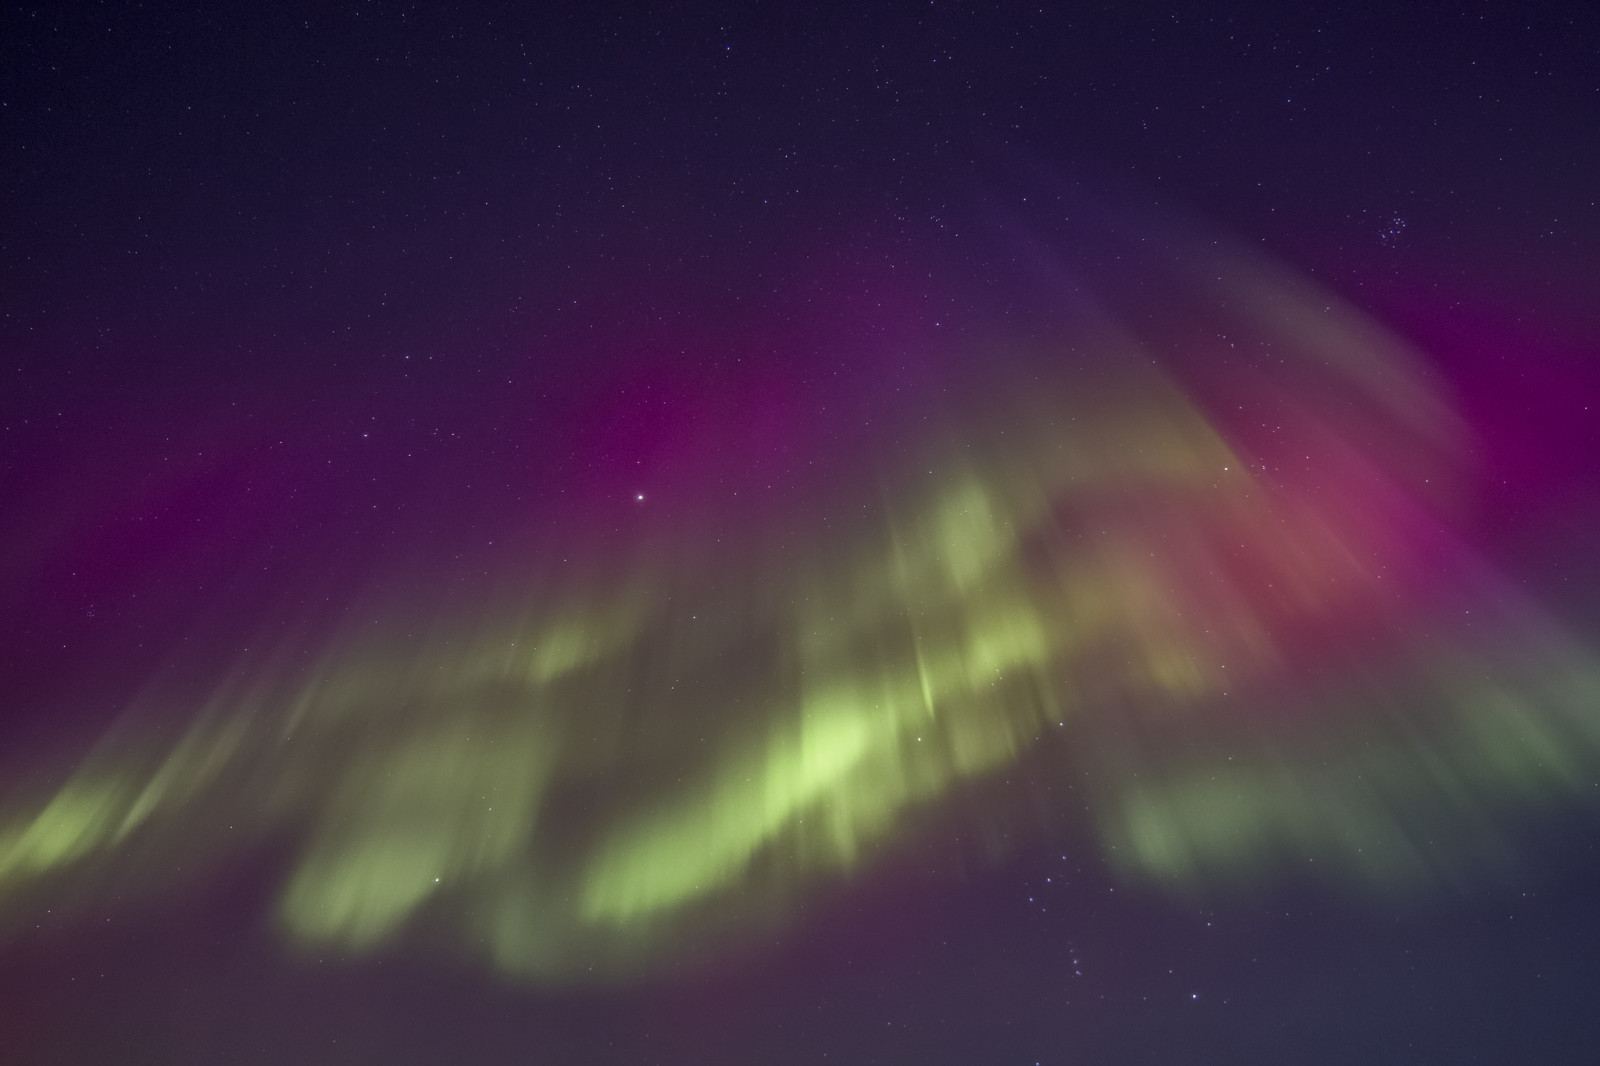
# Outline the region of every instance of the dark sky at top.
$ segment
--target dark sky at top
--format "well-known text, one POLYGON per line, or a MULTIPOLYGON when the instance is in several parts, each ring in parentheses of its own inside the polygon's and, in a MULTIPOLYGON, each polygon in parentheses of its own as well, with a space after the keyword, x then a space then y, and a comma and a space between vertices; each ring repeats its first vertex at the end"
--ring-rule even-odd
MULTIPOLYGON (((1048 230, 1049 197, 1206 226, 1281 259, 1418 345, 1477 433, 1469 539, 1582 634, 1600 631, 1600 10, 1590 5, 939 4, 649 6, 316 4, 11 6, 0 22, 0 761, 6 772, 87 748, 153 672, 197 688, 256 635, 323 623, 376 579, 403 597, 454 570, 492 571, 505 544, 542 545, 575 524, 606 544, 645 536, 604 509, 636 492, 693 511, 712 495, 799 477, 797 454, 844 465, 868 437, 817 428, 820 410, 888 411, 931 379, 892 339, 941 324, 962 298, 942 282, 906 283, 907 265, 980 261, 973 221, 997 209, 1048 230), (741 408, 697 473, 658 445, 729 397, 741 408), (879 322, 879 282, 904 322, 900 335, 879 322), (782 449, 761 434, 769 410, 786 418, 782 449)), ((710 967, 604 991, 526 988, 423 953, 361 963, 284 958, 257 919, 270 906, 276 846, 180 893, 14 935, 0 946, 0 1062, 1235 1063, 1594 1062, 1599 1054, 1600 866, 1589 823, 1548 827, 1556 857, 1491 888, 1468 882, 1393 908, 1300 882, 1217 900, 1174 900, 1032 843, 960 875, 903 868, 829 895, 774 942, 710 967)))
POLYGON ((1375 239, 1399 217, 1411 242, 1435 260, 1530 259, 1529 271, 1581 264, 1594 236, 1594 21, 1571 10, 1509 14, 1489 5, 1394 14, 1386 8, 1332 12, 1267 5, 1223 17, 1202 6, 1065 6, 1045 12, 933 4, 805 14, 738 4, 722 10, 446 10, 350 5, 221 12, 78 6, 14 11, 7 28, 5 177, 7 345, 30 359, 192 376, 210 366, 250 366, 293 354, 321 364, 337 338, 342 370, 360 376, 393 350, 434 351, 463 335, 503 341, 540 293, 618 271, 694 273, 707 287, 727 286, 753 248, 841 227, 921 225, 1014 154, 1195 208, 1274 246, 1370 264, 1375 239))

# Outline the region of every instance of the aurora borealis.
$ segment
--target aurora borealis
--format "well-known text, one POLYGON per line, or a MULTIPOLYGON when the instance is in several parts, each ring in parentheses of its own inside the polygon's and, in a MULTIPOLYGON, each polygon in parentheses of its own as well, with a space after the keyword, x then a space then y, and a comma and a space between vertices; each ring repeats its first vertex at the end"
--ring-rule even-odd
MULTIPOLYGON (((10 653, 0 674, 0 985, 20 1007, 0 1032, 30 1062, 96 1061, 125 1044, 156 1061, 1174 1061, 1411 1061, 1410 1044, 1481 1024, 1477 995, 1411 978, 1385 945, 1432 943, 1428 973, 1463 973, 1484 916, 1555 898, 1540 930, 1584 912, 1600 797, 1600 661, 1593 614, 1594 356, 1592 209, 1558 252, 1498 229, 1442 194, 1401 193, 1360 167, 1349 192, 1308 161, 1384 97, 1326 96, 1318 131, 1252 110, 1258 72, 1221 97, 1260 129, 1228 153, 1122 144, 1109 132, 1161 110, 1125 99, 1075 128, 1099 150, 1067 150, 1049 132, 1080 106, 995 73, 998 28, 938 29, 934 60, 967 49, 965 92, 1024 113, 1013 139, 931 73, 854 75, 853 34, 803 33, 799 70, 893 80, 912 102, 839 135, 847 103, 819 104, 761 65, 778 29, 759 19, 658 24, 706 54, 641 43, 633 66, 606 51, 635 24, 512 18, 433 39, 397 11, 337 15, 331 38, 275 19, 257 29, 293 59, 213 26, 246 65, 174 75, 211 90, 192 121, 128 52, 70 99, 90 119, 64 133, 27 80, 8 84, 32 108, 11 149, 17 210, 7 215, 5 516, 0 523, 10 653), (155 160, 192 202, 136 176, 109 194, 51 193, 53 174, 122 152, 155 160), (1321 988, 1384 1021, 1311 1054, 1317 1027, 1284 997, 1321 988), (113 121, 118 78, 143 87, 162 122, 113 121), (726 61, 752 96, 692 90, 726 61), (1400 1019, 1376 1001, 1422 1004, 1438 991, 1439 1022, 1400 1019), (373 80, 329 56, 375 53, 373 80), (1270 1052, 1249 1042, 1269 1017, 1284 1041, 1270 1052), (78 985, 80 957, 115 988, 78 985), (1097 160, 1129 153, 1134 182, 1097 160)), ((1598 984, 1591 925, 1572 929, 1569 952, 1483 933, 1483 973, 1557 972, 1576 1001, 1598 984)), ((1485 1042, 1495 1055, 1582 1059, 1580 1013, 1523 988, 1550 1024, 1485 1042)), ((1083 59, 1130 48, 1116 18, 1096 16, 1095 45, 1050 22, 1083 59)), ((1373 136, 1387 161, 1438 183, 1447 165, 1373 136)), ((1524 198, 1567 210, 1569 167, 1524 198)), ((1021 68, 1044 85, 1058 64, 1033 52, 1021 68)), ((1494 203, 1466 169, 1454 197, 1494 203)), ((1168 57, 1212 69, 1176 37, 1168 57)), ((1170 109, 1181 86, 1146 74, 1170 109)), ((29 30, 36 64, 58 46, 29 30)))
POLYGON ((1347 408, 1331 416, 1289 392, 1275 399, 1281 430, 1312 450, 1308 472, 1284 471, 1286 456, 1244 449, 1167 374, 1141 365, 1136 336, 1038 337, 1030 381, 993 384, 997 399, 953 401, 931 421, 936 443, 884 449, 874 476, 829 487, 862 498, 816 508, 849 516, 826 528, 730 536, 711 559, 661 533, 570 583, 509 577, 502 602, 428 615, 416 606, 375 611, 373 633, 329 635, 303 667, 287 654, 230 673, 176 740, 142 765, 125 754, 146 747, 115 731, 42 806, 16 808, 0 841, 7 894, 80 877, 120 882, 123 867, 209 839, 191 863, 283 830, 300 842, 277 907, 290 939, 362 952, 382 947, 425 914, 468 925, 498 966, 558 981, 674 949, 707 911, 765 910, 824 875, 846 875, 966 783, 1024 763, 1039 784, 1084 773, 1102 845, 1127 873, 1184 888, 1205 877, 1246 877, 1281 852, 1387 885, 1473 865, 1525 808, 1584 802, 1595 769, 1597 669, 1589 653, 1494 581, 1387 462, 1384 447, 1440 452, 1434 475, 1450 475, 1452 415, 1391 337, 1235 262, 1245 320, 1229 334, 1278 352, 1292 384, 1245 380, 1220 386, 1223 399, 1251 389, 1348 389, 1347 408), (1360 447, 1357 425, 1401 442, 1360 447), (545 813, 578 804, 587 797, 578 825, 545 813))

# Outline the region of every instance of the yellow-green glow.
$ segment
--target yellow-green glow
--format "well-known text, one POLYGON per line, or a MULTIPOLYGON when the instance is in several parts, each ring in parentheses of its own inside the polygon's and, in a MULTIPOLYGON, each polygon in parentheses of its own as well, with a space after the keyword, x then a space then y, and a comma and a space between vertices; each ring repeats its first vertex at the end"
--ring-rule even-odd
POLYGON ((1416 884, 1451 875, 1465 852, 1477 860, 1505 860, 1512 854, 1517 822, 1529 804, 1593 801, 1600 738, 1600 668, 1548 631, 1539 645, 1484 650, 1482 658, 1439 657, 1402 682, 1346 692, 1344 698, 1385 712, 1379 723, 1353 735, 1317 730, 1296 739, 1300 750, 1265 747, 1244 737, 1237 751, 1221 757, 1189 753, 1174 765, 1143 761, 1141 777, 1108 782, 1113 797, 1100 808, 1113 860, 1129 872, 1192 890, 1234 879, 1244 870, 1319 863, 1346 876, 1388 884, 1416 884), (1415 700, 1416 706, 1394 705, 1397 699, 1415 700))
POLYGON ((113 832, 127 807, 129 789, 121 782, 79 776, 70 781, 50 802, 29 821, 9 827, 0 836, 0 876, 9 880, 47 870, 73 860, 102 845, 113 832))
MULTIPOLYGON (((898 841, 911 813, 955 800, 963 786, 1038 753, 1026 772, 1085 782, 1108 857, 1126 873, 1187 889, 1297 862, 1380 883, 1416 881, 1477 848, 1516 811, 1587 797, 1600 762, 1599 683, 1590 655, 1486 578, 1471 592, 1483 622, 1413 637, 1397 576, 1408 544, 1402 493, 1356 447, 1330 448, 1311 488, 1255 469, 1172 381, 1140 369, 1077 391, 1035 385, 1005 394, 992 411, 955 416, 944 443, 886 458, 875 496, 851 501, 860 521, 817 531, 811 544, 746 544, 720 558, 655 544, 634 565, 526 590, 485 607, 396 617, 393 632, 331 639, 311 666, 240 670, 161 759, 140 760, 119 732, 62 779, 54 795, 0 807, 0 908, 98 863, 160 880, 158 859, 186 849, 196 865, 269 837, 294 849, 276 909, 282 931, 297 945, 365 952, 392 942, 411 925, 433 921, 508 970, 559 980, 646 965, 699 931, 771 911, 813 882, 847 875, 898 841), (1315 642, 1362 626, 1384 635, 1382 669, 1362 658, 1319 660, 1315 642)), ((1396 378, 1362 363, 1347 370, 1356 382, 1396 378)))

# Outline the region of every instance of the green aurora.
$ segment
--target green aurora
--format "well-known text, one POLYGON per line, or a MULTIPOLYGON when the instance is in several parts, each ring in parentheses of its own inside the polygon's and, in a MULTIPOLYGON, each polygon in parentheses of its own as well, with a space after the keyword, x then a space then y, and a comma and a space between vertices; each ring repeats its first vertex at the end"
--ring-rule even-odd
MULTIPOLYGON (((410 929, 434 929, 507 973, 560 982, 633 972, 791 915, 802 894, 864 870, 1006 770, 1086 811, 1108 861, 1129 878, 1188 892, 1251 883, 1285 869, 1391 889, 1430 884, 1509 863, 1522 819, 1592 800, 1600 761, 1600 676, 1592 655, 1452 540, 1425 501, 1417 456, 1431 449, 1453 462, 1450 418, 1405 354, 1352 316, 1328 317, 1279 288, 1270 322, 1305 359, 1276 384, 1280 416, 1317 450, 1305 472, 1264 451, 1185 383, 1140 359, 991 389, 989 402, 947 414, 939 436, 879 458, 870 484, 838 489, 856 518, 780 542, 759 537, 715 559, 672 541, 649 545, 628 565, 573 568, 586 576, 506 581, 516 592, 467 610, 416 607, 376 637, 368 629, 324 642, 310 666, 291 655, 235 671, 165 748, 139 709, 47 790, 14 792, 0 809, 0 911, 19 921, 41 908, 168 887, 270 841, 289 850, 275 920, 293 946, 358 954, 394 947, 410 929), (1303 396, 1335 388, 1356 399, 1335 419, 1303 396), (1376 425, 1410 446, 1369 445, 1376 425)), ((1244 308, 1266 307, 1260 281, 1235 294, 1244 308)))

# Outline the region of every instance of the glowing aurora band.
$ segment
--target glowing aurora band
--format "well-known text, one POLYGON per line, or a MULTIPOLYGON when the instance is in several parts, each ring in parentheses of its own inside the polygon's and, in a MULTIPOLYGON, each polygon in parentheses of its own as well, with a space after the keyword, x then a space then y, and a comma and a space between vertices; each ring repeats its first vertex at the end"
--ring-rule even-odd
POLYGON ((112 734, 47 796, 13 797, 0 812, 0 907, 15 918, 40 905, 163 880, 179 859, 191 869, 264 838, 296 842, 276 915, 293 943, 364 953, 425 920, 510 972, 564 980, 645 967, 696 935, 783 913, 799 891, 868 862, 909 820, 1004 766, 1084 784, 1109 859, 1129 875, 1188 889, 1293 862, 1376 884, 1426 882, 1505 857, 1504 839, 1528 813, 1589 798, 1600 766, 1600 676, 1591 655, 1513 594, 1445 532, 1416 493, 1452 462, 1452 417, 1397 342, 1330 301, 1245 263, 1194 271, 1200 303, 1227 311, 1231 333, 1273 347, 1278 368, 1190 386, 1153 366, 1145 341, 1102 328, 1042 344, 1104 353, 1093 370, 1045 371, 951 411, 923 445, 878 457, 879 486, 863 494, 853 527, 815 531, 807 548, 757 544, 715 561, 662 548, 624 576, 530 587, 523 602, 394 626, 425 636, 333 640, 314 667, 238 670, 163 753, 129 727, 112 734), (1283 442, 1265 446, 1247 423, 1259 413, 1283 442))

